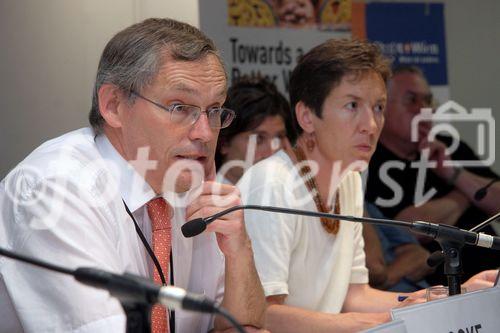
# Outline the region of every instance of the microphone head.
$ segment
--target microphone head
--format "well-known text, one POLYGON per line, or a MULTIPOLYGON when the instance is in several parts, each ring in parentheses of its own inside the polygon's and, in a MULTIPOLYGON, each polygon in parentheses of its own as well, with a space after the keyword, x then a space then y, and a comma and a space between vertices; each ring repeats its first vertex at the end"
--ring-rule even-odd
POLYGON ((185 223, 181 228, 182 234, 187 238, 193 237, 201 233, 206 229, 207 225, 206 221, 202 218, 196 218, 198 219, 191 220, 185 223))

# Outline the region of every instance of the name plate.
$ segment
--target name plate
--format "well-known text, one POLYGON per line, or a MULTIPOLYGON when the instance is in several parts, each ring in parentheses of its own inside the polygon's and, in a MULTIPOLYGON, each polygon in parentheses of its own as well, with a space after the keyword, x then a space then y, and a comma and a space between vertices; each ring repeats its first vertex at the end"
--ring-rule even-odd
POLYGON ((496 333, 500 332, 500 288, 495 287, 487 289, 450 297, 412 306, 392 310, 392 315, 393 319, 403 320, 408 333, 434 332, 439 333, 496 333))
POLYGON ((362 331, 362 333, 407 333, 406 327, 404 321, 400 320, 393 320, 391 322, 377 326, 368 330, 362 331))

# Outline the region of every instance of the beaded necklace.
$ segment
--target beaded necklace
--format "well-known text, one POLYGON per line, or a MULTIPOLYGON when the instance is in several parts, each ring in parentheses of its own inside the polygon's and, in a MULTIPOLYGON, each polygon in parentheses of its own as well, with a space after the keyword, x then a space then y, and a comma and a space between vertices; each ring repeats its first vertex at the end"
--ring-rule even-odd
MULTIPOLYGON (((318 211, 325 213, 329 212, 323 205, 315 178, 311 174, 311 170, 308 163, 300 163, 306 161, 305 155, 303 151, 300 147, 296 146, 293 150, 296 156, 298 163, 302 164, 301 168, 299 169, 299 173, 303 180, 308 190, 311 194, 313 198, 315 204, 318 211)), ((337 219, 330 219, 323 217, 320 218, 323 227, 327 233, 336 234, 338 233, 340 226, 340 221, 337 219)), ((335 201, 334 214, 340 214, 340 206, 338 194, 335 197, 335 201)))

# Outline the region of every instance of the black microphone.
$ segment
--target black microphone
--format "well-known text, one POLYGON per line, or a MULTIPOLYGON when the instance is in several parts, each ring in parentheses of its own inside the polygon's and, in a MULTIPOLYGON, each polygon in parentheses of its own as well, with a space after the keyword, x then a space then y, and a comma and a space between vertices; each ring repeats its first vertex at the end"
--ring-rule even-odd
POLYGON ((189 293, 185 290, 181 288, 173 286, 161 286, 143 277, 128 273, 121 274, 117 274, 94 268, 84 267, 75 270, 73 274, 76 280, 90 286, 107 290, 111 293, 110 294, 124 302, 133 302, 139 300, 147 304, 154 304, 159 303, 171 309, 182 309, 207 313, 213 313, 217 312, 217 305, 203 295, 189 293))
POLYGON ((500 178, 496 178, 492 180, 483 187, 477 190, 474 195, 474 200, 479 201, 483 199, 487 194, 488 190, 488 188, 494 184, 495 182, 500 181, 500 178))
MULTIPOLYGON (((441 251, 439 251, 439 250, 434 252, 429 256, 427 260, 427 264, 431 267, 436 267, 445 261, 445 254, 441 251)), ((491 217, 472 228, 468 231, 477 232, 492 223, 500 218, 500 212, 491 217)))
POLYGON ((454 226, 432 223, 421 221, 410 222, 394 220, 351 216, 319 212, 269 206, 251 205, 241 205, 229 208, 206 218, 199 218, 188 221, 181 228, 183 235, 188 238, 198 235, 206 229, 207 225, 218 218, 236 210, 257 210, 281 213, 287 214, 330 218, 356 222, 405 227, 417 233, 429 236, 435 239, 446 237, 459 240, 466 244, 493 249, 500 250, 500 237, 460 229, 454 226))
MULTIPOLYGON (((129 273, 119 274, 112 273, 101 269, 85 267, 73 270, 30 257, 26 256, 4 249, 0 247, 0 254, 7 257, 39 267, 64 274, 73 276, 78 281, 87 285, 106 290, 113 296, 119 299, 123 308, 127 315, 127 331, 141 332, 150 330, 149 323, 149 319, 142 318, 148 322, 145 326, 140 324, 140 320, 133 308, 129 315, 127 309, 130 304, 134 307, 134 304, 144 304, 148 307, 153 304, 159 303, 171 308, 177 309, 181 308, 187 310, 208 313, 215 313, 221 315, 233 325, 239 333, 245 333, 244 329, 228 311, 203 295, 188 293, 184 289, 172 286, 159 286, 152 281, 137 275, 129 273)), ((140 314, 149 318, 149 308, 145 313, 140 314)))
POLYGON ((140 276, 128 273, 121 274, 117 274, 96 268, 84 267, 73 270, 22 255, 0 248, 0 255, 4 256, 50 270, 73 276, 78 281, 87 285, 102 289, 108 290, 111 295, 117 298, 124 303, 140 302, 144 304, 151 304, 160 303, 170 308, 178 309, 180 308, 188 310, 210 313, 218 312, 219 309, 215 303, 203 295, 188 293, 183 289, 172 286, 160 286, 149 280, 140 276))
POLYGON ((300 210, 287 208, 269 206, 251 205, 237 205, 205 218, 199 218, 188 221, 181 228, 182 234, 187 238, 193 237, 203 232, 209 224, 218 218, 237 210, 257 210, 295 215, 299 215, 317 217, 322 217, 347 220, 355 222, 363 222, 386 225, 411 227, 411 223, 409 222, 393 220, 355 217, 311 211, 300 210))

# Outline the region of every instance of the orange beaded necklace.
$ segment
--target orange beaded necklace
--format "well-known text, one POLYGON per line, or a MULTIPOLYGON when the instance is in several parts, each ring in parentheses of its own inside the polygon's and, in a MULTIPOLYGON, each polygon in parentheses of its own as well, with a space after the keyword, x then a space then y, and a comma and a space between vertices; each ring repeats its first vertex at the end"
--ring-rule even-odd
MULTIPOLYGON (((299 168, 299 173, 303 180, 308 190, 312 196, 317 209, 321 212, 328 213, 329 211, 325 207, 321 199, 317 184, 315 178, 311 174, 311 170, 308 163, 301 163, 306 161, 305 155, 303 151, 299 146, 292 148, 297 159, 298 163, 302 164, 300 170, 299 168)), ((327 233, 336 234, 338 233, 340 226, 340 221, 337 219, 330 219, 322 217, 320 219, 323 226, 327 233)), ((335 200, 334 214, 340 214, 340 208, 339 197, 337 193, 335 200)))

